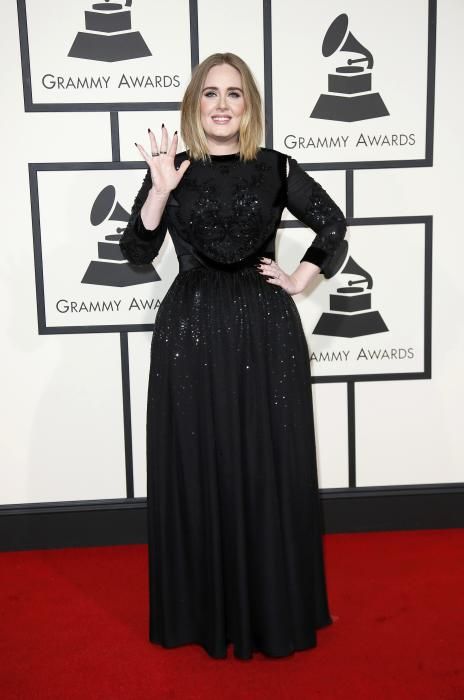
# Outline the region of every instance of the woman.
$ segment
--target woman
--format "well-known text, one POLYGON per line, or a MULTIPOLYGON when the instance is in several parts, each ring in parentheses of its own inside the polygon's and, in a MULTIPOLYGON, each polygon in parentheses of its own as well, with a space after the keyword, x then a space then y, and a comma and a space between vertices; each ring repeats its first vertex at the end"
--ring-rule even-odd
POLYGON ((214 659, 227 657, 227 644, 232 641, 236 658, 249 659, 256 650, 274 658, 316 646, 316 629, 330 624, 323 560, 308 346, 293 295, 302 291, 319 271, 330 277, 339 263, 346 226, 342 212, 319 185, 293 159, 273 149, 259 148, 262 136, 261 98, 248 66, 234 53, 213 54, 196 67, 182 101, 180 129, 187 151, 177 154, 177 131, 171 141, 163 124, 160 145, 150 129, 151 154, 136 144, 149 167, 119 246, 127 260, 135 264, 149 263, 158 255, 168 227, 179 259, 179 272, 159 306, 153 330, 147 412, 147 485, 150 616, 149 640, 168 648, 191 643, 200 644, 214 659), (275 237, 284 207, 315 230, 317 236, 293 273, 288 275, 275 261, 275 237))

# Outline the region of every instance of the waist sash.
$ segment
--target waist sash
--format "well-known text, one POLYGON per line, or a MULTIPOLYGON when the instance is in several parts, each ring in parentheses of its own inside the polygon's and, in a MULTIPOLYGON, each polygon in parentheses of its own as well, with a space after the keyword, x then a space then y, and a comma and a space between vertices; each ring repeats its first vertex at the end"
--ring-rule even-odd
POLYGON ((211 260, 206 260, 196 255, 187 253, 178 256, 179 268, 179 272, 183 272, 188 270, 200 268, 219 270, 230 271, 252 267, 261 261, 258 259, 262 256, 269 258, 275 259, 275 251, 262 251, 246 258, 246 259, 233 263, 222 263, 211 260))

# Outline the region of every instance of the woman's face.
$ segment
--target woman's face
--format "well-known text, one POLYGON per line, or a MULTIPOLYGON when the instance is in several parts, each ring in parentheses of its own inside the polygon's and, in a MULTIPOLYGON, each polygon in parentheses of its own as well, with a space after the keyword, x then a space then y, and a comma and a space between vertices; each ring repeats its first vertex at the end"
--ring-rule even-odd
POLYGON ((208 72, 202 90, 200 104, 201 121, 209 146, 213 149, 220 147, 221 152, 227 151, 231 153, 236 151, 238 142, 239 128, 242 115, 245 109, 245 103, 242 88, 241 74, 237 69, 226 63, 212 67, 208 72), (230 145, 230 150, 226 149, 230 145))

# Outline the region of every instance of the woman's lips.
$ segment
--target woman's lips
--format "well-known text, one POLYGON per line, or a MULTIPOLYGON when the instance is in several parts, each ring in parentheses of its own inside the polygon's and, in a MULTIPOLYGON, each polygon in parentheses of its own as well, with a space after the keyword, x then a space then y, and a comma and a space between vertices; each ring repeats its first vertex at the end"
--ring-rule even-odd
POLYGON ((230 117, 212 117, 212 120, 217 124, 225 124, 229 122, 230 121, 230 117))

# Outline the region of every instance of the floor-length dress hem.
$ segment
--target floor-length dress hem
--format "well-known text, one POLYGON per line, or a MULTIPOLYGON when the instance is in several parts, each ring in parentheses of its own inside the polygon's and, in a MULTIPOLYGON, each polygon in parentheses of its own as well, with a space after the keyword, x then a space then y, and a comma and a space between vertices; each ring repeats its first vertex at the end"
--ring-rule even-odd
MULTIPOLYGON (((228 658, 228 647, 233 644, 233 657, 242 660, 252 660, 254 653, 259 653, 269 658, 284 658, 300 651, 305 651, 316 648, 318 644, 316 635, 311 641, 305 644, 295 645, 284 651, 272 651, 260 645, 252 644, 250 653, 245 653, 239 650, 233 640, 227 639, 225 644, 225 648, 223 652, 213 651, 211 647, 204 642, 197 639, 192 639, 168 643, 149 637, 150 643, 168 650, 191 645, 200 646, 212 659, 224 659, 228 658)), ((333 625, 333 619, 329 618, 316 625, 314 631, 333 625)))

